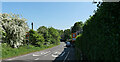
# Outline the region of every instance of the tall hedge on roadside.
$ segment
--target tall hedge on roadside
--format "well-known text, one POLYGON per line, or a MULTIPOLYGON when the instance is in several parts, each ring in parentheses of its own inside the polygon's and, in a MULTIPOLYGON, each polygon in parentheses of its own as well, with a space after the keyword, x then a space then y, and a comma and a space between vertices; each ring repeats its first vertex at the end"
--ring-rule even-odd
POLYGON ((120 2, 118 3, 101 3, 97 5, 98 7, 96 12, 95 10, 95 14, 88 19, 85 24, 83 28, 83 34, 77 38, 76 44, 80 46, 76 46, 79 48, 80 48, 83 53, 85 53, 88 58, 88 60, 104 60, 104 62, 110 61, 113 62, 119 62, 120 60, 120 2))

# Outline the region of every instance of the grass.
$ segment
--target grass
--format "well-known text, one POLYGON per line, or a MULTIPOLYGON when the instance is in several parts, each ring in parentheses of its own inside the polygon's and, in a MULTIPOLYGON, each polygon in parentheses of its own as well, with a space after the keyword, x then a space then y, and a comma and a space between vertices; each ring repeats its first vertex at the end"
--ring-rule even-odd
MULTIPOLYGON (((43 50, 54 47, 55 46, 56 46, 58 45, 55 45, 51 44, 50 46, 36 47, 32 45, 28 45, 22 46, 18 48, 12 48, 4 44, 2 44, 2 49, 1 47, 2 51, 2 57, 0 57, 0 59, 5 59, 14 57, 24 55, 30 53, 39 51, 43 50)), ((60 44, 59 42, 58 46, 59 45, 60 44)))

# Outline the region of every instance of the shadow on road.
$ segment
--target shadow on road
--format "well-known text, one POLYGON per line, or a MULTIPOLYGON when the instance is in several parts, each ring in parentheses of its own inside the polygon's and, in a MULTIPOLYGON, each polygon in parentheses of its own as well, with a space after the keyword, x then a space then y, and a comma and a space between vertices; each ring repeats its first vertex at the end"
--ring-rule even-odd
POLYGON ((65 47, 62 53, 57 57, 55 59, 53 62, 77 62, 76 58, 75 57, 75 51, 73 47, 69 47, 63 46, 65 47))

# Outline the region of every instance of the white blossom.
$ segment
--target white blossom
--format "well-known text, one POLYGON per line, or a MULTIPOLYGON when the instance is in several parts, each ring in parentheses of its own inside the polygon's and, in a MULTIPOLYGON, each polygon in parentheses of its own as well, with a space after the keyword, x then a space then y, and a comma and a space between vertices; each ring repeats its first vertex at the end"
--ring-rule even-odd
POLYGON ((20 46, 20 45, 24 45, 22 43, 25 37, 26 31, 28 31, 28 27, 26 23, 25 24, 26 19, 20 18, 14 14, 13 15, 3 14, 1 15, 6 15, 4 17, 0 17, 1 19, 1 23, 2 21, 1 25, 5 27, 3 28, 7 34, 6 38, 7 36, 7 42, 11 44, 9 45, 12 45, 16 48, 20 46), (7 15, 8 15, 8 16, 7 17, 7 15))

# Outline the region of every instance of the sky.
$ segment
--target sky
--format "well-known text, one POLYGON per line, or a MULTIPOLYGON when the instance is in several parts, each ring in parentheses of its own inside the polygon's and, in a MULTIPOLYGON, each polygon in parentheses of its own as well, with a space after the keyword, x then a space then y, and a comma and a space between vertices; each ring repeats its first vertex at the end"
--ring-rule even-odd
POLYGON ((104 0, 0 0, 3 2, 91 2, 95 1, 96 2, 100 2, 98 1, 102 2, 104 0))
POLYGON ((27 18, 27 23, 30 29, 31 29, 31 25, 32 21, 34 25, 34 30, 37 30, 40 26, 53 27, 57 29, 65 30, 66 29, 71 29, 69 28, 75 24, 73 23, 80 21, 85 22, 89 17, 89 16, 94 14, 94 12, 93 11, 97 9, 97 8, 96 4, 94 4, 91 2, 3 2, 2 5, 2 13, 12 13, 22 15, 26 20, 27 18))

